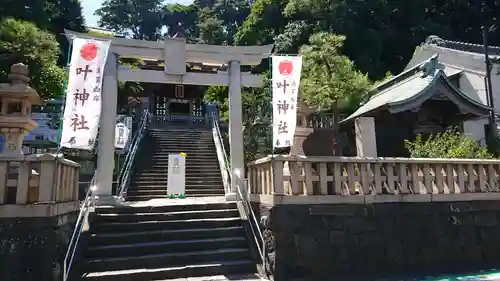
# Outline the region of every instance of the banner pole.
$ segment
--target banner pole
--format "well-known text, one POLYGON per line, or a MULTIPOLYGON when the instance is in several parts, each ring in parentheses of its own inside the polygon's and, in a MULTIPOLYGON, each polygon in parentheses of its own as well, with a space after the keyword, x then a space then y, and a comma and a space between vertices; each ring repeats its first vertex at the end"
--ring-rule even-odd
POLYGON ((60 122, 58 128, 58 135, 57 139, 58 143, 58 154, 62 146, 61 145, 62 132, 64 113, 67 96, 67 89, 69 77, 69 67, 71 60, 72 49, 73 43, 73 39, 72 37, 69 43, 67 57, 66 68, 66 72, 65 70, 66 78, 65 76, 62 92, 62 97, 63 103, 62 103, 59 121, 60 122))
POLYGON ((272 54, 269 58, 268 63, 269 63, 270 79, 269 91, 270 101, 269 111, 270 117, 270 124, 269 128, 271 137, 271 154, 274 155, 274 127, 273 108, 273 78, 272 59, 272 54))

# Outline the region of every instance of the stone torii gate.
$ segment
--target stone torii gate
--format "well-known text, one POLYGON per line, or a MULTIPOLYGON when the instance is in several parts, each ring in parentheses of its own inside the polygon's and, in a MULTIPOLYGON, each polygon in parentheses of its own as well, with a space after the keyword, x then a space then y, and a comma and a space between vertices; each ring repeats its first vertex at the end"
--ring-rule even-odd
POLYGON ((66 30, 66 36, 70 41, 75 37, 108 41, 112 40, 104 73, 100 130, 98 162, 97 160, 96 194, 102 198, 112 197, 112 182, 114 166, 114 137, 117 109, 118 81, 123 81, 211 86, 216 85, 229 85, 229 125, 231 176, 231 193, 225 196, 230 200, 235 198, 237 185, 243 185, 244 168, 241 87, 263 87, 263 80, 261 76, 241 72, 240 65, 259 65, 263 59, 270 56, 273 45, 259 46, 221 46, 198 44, 187 44, 185 38, 166 38, 162 41, 149 41, 99 36, 91 36, 66 30), (118 57, 129 58, 164 60, 165 71, 122 68, 118 66, 118 57), (228 72, 210 73, 194 73, 186 71, 186 62, 228 65, 228 72))

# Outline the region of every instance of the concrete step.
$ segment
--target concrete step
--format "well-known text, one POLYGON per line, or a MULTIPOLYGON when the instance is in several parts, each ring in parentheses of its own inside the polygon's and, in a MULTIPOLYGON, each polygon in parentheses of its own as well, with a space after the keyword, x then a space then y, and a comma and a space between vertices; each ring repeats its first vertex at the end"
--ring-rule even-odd
POLYGON ((120 223, 115 223, 99 224, 94 226, 95 230, 94 234, 99 232, 106 233, 114 232, 117 233, 125 232, 134 230, 150 230, 173 229, 198 228, 210 228, 223 227, 236 226, 241 224, 240 218, 213 218, 211 219, 203 219, 181 220, 176 220, 156 222, 152 222, 146 221, 142 222, 120 223))
POLYGON ((133 222, 149 222, 154 221, 158 222, 162 221, 183 220, 197 219, 212 218, 224 218, 239 217, 238 209, 234 209, 209 210, 185 211, 170 212, 140 213, 112 214, 100 214, 93 218, 95 223, 117 223, 122 222, 126 223, 133 222))
POLYGON ((247 246, 247 242, 243 236, 241 237, 227 237, 206 239, 186 240, 169 240, 148 242, 144 242, 128 244, 114 244, 103 246, 93 246, 89 247, 85 255, 85 258, 93 259, 94 258, 112 258, 124 256, 139 255, 150 255, 166 253, 191 252, 208 250, 212 250, 232 248, 244 248, 247 246))
MULTIPOLYGON (((165 195, 153 195, 149 196, 128 196, 126 197, 126 201, 133 202, 142 202, 151 200, 156 199, 166 199, 165 195)), ((184 198, 201 198, 218 195, 216 196, 222 196, 225 194, 222 192, 219 194, 186 194, 184 198)))
POLYGON ((251 256, 247 248, 223 248, 223 249, 199 251, 166 253, 147 255, 134 255, 109 258, 100 258, 90 259, 87 261, 86 272, 93 272, 114 271, 126 269, 160 268, 181 266, 211 263, 221 261, 226 261, 251 260, 251 256))
POLYGON ((169 144, 161 144, 157 143, 143 144, 148 146, 143 148, 150 153, 162 153, 169 152, 167 153, 175 152, 181 149, 192 152, 196 152, 199 151, 204 152, 217 151, 213 144, 209 146, 201 144, 185 144, 181 141, 169 144))
MULTIPOLYGON (((201 164, 210 163, 219 163, 219 160, 217 158, 217 154, 215 153, 196 153, 188 154, 186 151, 186 163, 191 162, 191 163, 198 162, 201 164)), ((136 158, 139 162, 164 163, 168 163, 169 152, 165 154, 162 154, 146 155, 136 158)))
MULTIPOLYGON (((198 170, 196 171, 190 171, 190 173, 186 173, 185 177, 186 181, 192 181, 196 183, 203 183, 209 181, 213 181, 221 179, 220 171, 215 170, 214 172, 206 172, 198 170)), ((132 180, 143 179, 149 179, 154 180, 159 178, 168 179, 168 170, 166 169, 163 171, 143 171, 137 172, 132 175, 132 180)))
MULTIPOLYGON (((222 181, 220 174, 211 173, 205 172, 207 173, 199 172, 191 172, 186 175, 185 180, 186 184, 190 184, 194 185, 198 184, 217 183, 222 181)), ((149 183, 153 185, 159 181, 167 182, 168 178, 168 173, 166 169, 162 174, 161 172, 155 173, 140 173, 134 174, 131 178, 131 183, 138 183, 147 184, 149 183)))
MULTIPOLYGON (((151 195, 127 195, 126 200, 129 201, 135 201, 133 202, 142 201, 146 201, 154 199, 163 199, 168 197, 164 194, 166 194, 166 190, 163 194, 151 195)), ((198 197, 203 198, 201 197, 219 196, 223 196, 226 194, 225 193, 222 189, 220 192, 216 193, 209 193, 199 192, 201 193, 187 192, 185 194, 185 198, 189 198, 198 197)))
POLYGON ((212 131, 173 131, 171 132, 163 132, 149 133, 148 136, 153 137, 165 137, 169 138, 173 137, 194 136, 209 138, 212 138, 213 134, 212 131))
MULTIPOLYGON (((165 180, 159 179, 160 180, 146 182, 138 181, 131 182, 129 185, 129 188, 131 191, 136 190, 167 190, 168 182, 165 178, 165 180)), ((198 190, 221 189, 224 187, 221 179, 220 181, 207 183, 186 183, 185 186, 186 191, 198 190)))
POLYGON ((195 154, 203 154, 216 153, 216 148, 214 147, 199 147, 194 145, 192 146, 177 145, 161 146, 155 145, 154 147, 152 146, 147 149, 149 150, 144 150, 147 155, 167 155, 173 153, 179 153, 181 152, 195 154))
MULTIPOLYGON (((130 183, 130 186, 134 186, 138 185, 146 187, 150 187, 150 189, 154 189, 157 186, 166 186, 168 182, 168 178, 166 176, 162 177, 159 176, 155 177, 134 177, 130 183)), ((215 185, 222 185, 222 179, 218 178, 211 178, 207 176, 207 178, 203 180, 199 180, 187 177, 185 184, 186 188, 189 187, 195 187, 202 188, 209 187, 215 185)))
MULTIPOLYGON (((219 163, 217 159, 209 159, 205 161, 198 161, 198 159, 195 159, 187 158, 186 165, 186 167, 199 168, 210 168, 215 166, 219 167, 219 163)), ((168 161, 164 160, 160 161, 156 161, 149 167, 167 167, 168 165, 168 161)), ((145 168, 143 167, 136 167, 139 168, 145 168)), ((144 162, 149 162, 147 161, 141 161, 144 162)), ((146 160, 148 159, 143 159, 146 160)))
MULTIPOLYGON (((201 173, 205 173, 220 174, 220 169, 218 165, 217 166, 213 165, 197 165, 197 163, 189 163, 191 164, 187 164, 185 169, 187 175, 191 172, 197 173, 197 172, 201 173)), ((153 164, 152 166, 145 168, 139 172, 163 172, 168 171, 168 165, 164 164, 153 164)))
MULTIPOLYGON (((154 280, 179 279, 189 277, 199 277, 220 275, 229 276, 227 275, 237 274, 254 273, 256 269, 254 262, 250 260, 238 260, 236 261, 221 261, 199 264, 193 264, 176 267, 164 268, 165 267, 152 269, 148 267, 132 270, 118 270, 114 271, 98 272, 87 274, 84 278, 89 281, 131 281, 154 280)), ((237 281, 241 279, 229 279, 237 281)), ((246 279, 249 281, 256 281, 254 280, 246 279)))
POLYGON ((190 205, 179 205, 175 204, 171 205, 151 206, 128 206, 106 207, 97 207, 95 210, 95 214, 116 214, 139 213, 149 213, 172 212, 190 211, 209 210, 219 210, 232 209, 237 208, 236 203, 226 202, 221 203, 194 204, 190 205))
MULTIPOLYGON (((191 204, 174 204, 158 206, 128 205, 113 207, 97 207, 91 217, 90 238, 84 253, 83 280, 120 281, 146 281, 219 275, 249 274, 257 272, 249 250, 249 246, 236 203, 208 203, 217 201, 203 201, 191 204)), ((142 193, 139 189, 136 194, 151 194, 150 191, 142 193)))
POLYGON ((173 137, 192 136, 199 136, 208 138, 212 138, 213 133, 211 132, 213 131, 172 131, 170 132, 153 132, 148 134, 148 136, 155 137, 173 137))
MULTIPOLYGON (((201 166, 210 167, 219 166, 218 160, 215 159, 217 158, 200 158, 196 159, 188 158, 186 162, 186 166, 201 166)), ((142 170, 154 165, 162 167, 166 165, 168 166, 168 160, 166 159, 147 159, 143 161, 137 161, 136 163, 141 164, 134 168, 137 168, 137 170, 142 170)))
MULTIPOLYGON (((210 182, 220 182, 221 178, 220 173, 200 172, 202 171, 194 172, 188 173, 185 178, 186 183, 197 183, 202 184, 210 182)), ((144 180, 149 180, 154 181, 158 179, 162 179, 167 180, 168 178, 168 171, 166 170, 162 172, 143 172, 136 174, 134 174, 131 180, 135 182, 139 180, 143 181, 144 180)))
MULTIPOLYGON (((130 188, 127 192, 127 198, 140 196, 145 197, 149 196, 160 197, 167 197, 167 185, 163 186, 155 186, 153 190, 151 187, 145 186, 147 187, 141 186, 134 186, 130 188)), ((203 195, 204 196, 221 196, 225 195, 224 189, 222 185, 204 186, 202 188, 196 187, 188 187, 185 191, 185 195, 189 197, 197 195, 199 196, 203 195)))
MULTIPOLYGON (((187 174, 186 175, 186 180, 194 180, 198 181, 203 182, 204 179, 213 179, 213 180, 221 178, 220 171, 211 173, 205 172, 207 173, 203 173, 199 171, 197 172, 192 171, 194 172, 187 174)), ((168 172, 166 169, 165 172, 153 172, 143 171, 137 172, 132 175, 132 179, 135 179, 146 176, 146 177, 150 176, 151 177, 161 177, 165 178, 168 176, 168 172)))
POLYGON ((226 237, 244 237, 245 233, 242 226, 235 226, 231 227, 215 228, 185 229, 169 230, 165 229, 152 231, 141 231, 121 233, 111 233, 103 234, 99 233, 91 235, 90 241, 90 245, 97 246, 102 245, 119 244, 138 243, 154 241, 188 240, 203 239, 212 239, 226 237))
POLYGON ((214 144, 213 137, 211 136, 189 135, 181 135, 179 136, 149 136, 143 139, 146 142, 158 143, 167 142, 177 141, 181 140, 184 141, 191 143, 197 143, 214 144))
MULTIPOLYGON (((159 189, 151 189, 142 187, 136 188, 132 188, 127 190, 127 196, 166 196, 167 191, 167 187, 159 189)), ((224 188, 221 187, 217 188, 194 188, 186 189, 185 195, 212 195, 210 196, 225 195, 224 188)))
POLYGON ((195 148, 177 147, 173 147, 169 148, 156 148, 155 151, 150 153, 144 152, 144 156, 162 156, 167 157, 171 154, 178 154, 182 152, 186 154, 188 157, 191 156, 201 156, 212 155, 215 157, 217 154, 215 149, 199 149, 195 148))
POLYGON ((154 137, 145 138, 146 142, 149 141, 157 143, 169 143, 174 141, 178 141, 180 140, 185 141, 188 143, 199 143, 214 144, 213 137, 211 136, 205 136, 205 137, 197 135, 182 135, 178 136, 174 136, 154 137))

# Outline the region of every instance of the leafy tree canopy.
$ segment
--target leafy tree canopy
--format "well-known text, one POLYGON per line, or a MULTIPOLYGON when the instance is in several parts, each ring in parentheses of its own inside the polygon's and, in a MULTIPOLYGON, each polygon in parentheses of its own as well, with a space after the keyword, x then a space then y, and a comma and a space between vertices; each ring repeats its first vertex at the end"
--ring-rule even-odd
POLYGON ((136 39, 155 40, 161 38, 162 18, 162 7, 161 5, 163 1, 159 0, 150 1, 150 0, 139 1, 133 0, 105 0, 100 8, 96 11, 96 15, 100 16, 99 24, 100 26, 114 31, 121 34, 126 34, 136 39))
POLYGON ((65 70, 57 65, 57 59, 60 53, 59 46, 54 35, 39 29, 33 24, 28 22, 11 19, 5 19, 0 22, 0 78, 7 82, 7 78, 11 65, 21 62, 25 64, 29 67, 31 80, 31 86, 36 89, 42 98, 50 98, 59 96, 62 92, 63 83, 65 76, 65 70))
POLYGON ((82 13, 82 8, 79 0, 40 0, 36 1, 28 0, 2 0, 2 5, 0 5, 0 20, 8 18, 12 18, 31 22, 38 28, 45 30, 53 34, 58 43, 61 50, 58 55, 58 63, 61 67, 66 64, 69 45, 68 41, 64 35, 64 29, 68 29, 80 32, 85 32, 84 20, 82 13))
POLYGON ((341 54, 342 47, 345 37, 325 32, 320 32, 312 35, 309 40, 309 44, 301 46, 300 53, 303 57, 303 67, 301 82, 301 93, 307 104, 315 106, 320 111, 331 111, 334 121, 334 130, 336 135, 338 135, 340 117, 342 109, 346 109, 352 111, 366 96, 371 85, 367 75, 363 74, 355 69, 353 62, 347 57, 341 54))

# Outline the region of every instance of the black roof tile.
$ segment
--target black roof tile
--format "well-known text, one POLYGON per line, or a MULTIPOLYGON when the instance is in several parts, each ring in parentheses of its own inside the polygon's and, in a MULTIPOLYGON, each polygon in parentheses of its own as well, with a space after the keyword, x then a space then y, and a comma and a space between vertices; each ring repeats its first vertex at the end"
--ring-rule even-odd
MULTIPOLYGON (((430 35, 432 36, 428 36, 425 42, 426 45, 434 45, 450 49, 468 52, 478 53, 482 54, 484 53, 484 49, 483 45, 456 41, 445 40, 435 35, 430 35)), ((496 55, 500 56, 500 46, 488 46, 490 56, 491 55, 496 55)))

